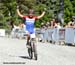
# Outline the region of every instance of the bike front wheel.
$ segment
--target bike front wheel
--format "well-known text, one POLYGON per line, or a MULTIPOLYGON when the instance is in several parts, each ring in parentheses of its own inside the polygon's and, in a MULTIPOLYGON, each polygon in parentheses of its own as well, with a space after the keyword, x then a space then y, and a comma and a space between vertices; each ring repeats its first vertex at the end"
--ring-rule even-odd
POLYGON ((29 58, 32 59, 33 57, 32 48, 28 48, 28 50, 29 58))
POLYGON ((36 61, 37 59, 37 53, 36 46, 37 45, 33 44, 33 51, 34 49, 33 53, 34 51, 34 57, 36 61))

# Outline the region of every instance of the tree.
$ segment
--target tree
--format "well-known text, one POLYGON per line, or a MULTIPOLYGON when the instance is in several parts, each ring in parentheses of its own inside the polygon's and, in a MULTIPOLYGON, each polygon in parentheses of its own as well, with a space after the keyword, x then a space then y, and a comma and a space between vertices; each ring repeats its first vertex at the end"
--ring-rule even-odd
MULTIPOLYGON (((22 22, 22 19, 19 18, 16 12, 16 5, 19 5, 20 6, 20 11, 21 11, 21 13, 26 15, 27 12, 27 13, 29 8, 33 8, 35 10, 35 13, 36 15, 40 15, 44 9, 45 7, 47 10, 45 16, 42 19, 38 20, 38 22, 35 23, 38 28, 42 22, 47 22, 47 21, 50 21, 52 18, 57 18, 57 15, 59 11, 59 0, 0 0, 0 17, 2 17, 1 19, 4 23, 7 23, 7 20, 11 19, 17 22, 14 23, 19 24, 19 22, 22 22), (2 18, 3 18, 3 19, 2 18)), ((6 25, 7 25, 7 24, 6 25)))
POLYGON ((75 10, 74 12, 75 8, 75 2, 74 4, 75 0, 70 1, 72 0, 64 0, 64 18, 66 23, 67 23, 71 20, 73 15, 75 15, 75 10))

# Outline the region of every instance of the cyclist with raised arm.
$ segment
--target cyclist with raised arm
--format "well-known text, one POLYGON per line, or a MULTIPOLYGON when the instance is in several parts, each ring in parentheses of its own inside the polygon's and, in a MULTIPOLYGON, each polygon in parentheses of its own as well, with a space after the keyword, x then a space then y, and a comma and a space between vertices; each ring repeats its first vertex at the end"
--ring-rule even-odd
POLYGON ((37 19, 43 18, 42 17, 44 16, 45 12, 44 10, 40 16, 34 16, 34 10, 33 9, 29 9, 29 12, 27 16, 21 14, 19 10, 19 7, 17 7, 17 12, 19 16, 25 20, 26 29, 27 39, 27 44, 26 44, 28 48, 30 46, 28 45, 30 37, 34 39, 35 41, 35 32, 34 27, 35 29, 34 24, 37 19))

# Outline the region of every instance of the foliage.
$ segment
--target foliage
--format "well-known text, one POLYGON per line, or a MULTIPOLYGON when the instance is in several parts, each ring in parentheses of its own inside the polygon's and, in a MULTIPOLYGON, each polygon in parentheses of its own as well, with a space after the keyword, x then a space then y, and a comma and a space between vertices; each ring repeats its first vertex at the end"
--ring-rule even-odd
MULTIPOLYGON (((40 15, 44 9, 45 7, 47 10, 45 16, 39 20, 35 23, 36 27, 39 27, 43 21, 44 22, 46 23, 46 22, 51 20, 53 18, 57 18, 58 16, 58 15, 60 8, 60 0, 0 0, 0 22, 5 24, 3 28, 8 28, 8 20, 12 20, 16 23, 14 24, 18 24, 23 21, 17 14, 16 9, 16 5, 19 5, 20 6, 20 10, 22 14, 26 15, 27 13, 29 8, 33 8, 35 11, 35 15, 40 15)), ((66 23, 70 21, 72 16, 75 16, 75 0, 64 0, 64 18, 66 23)))
POLYGON ((66 23, 67 23, 72 20, 72 16, 75 16, 75 0, 64 0, 64 18, 66 23))

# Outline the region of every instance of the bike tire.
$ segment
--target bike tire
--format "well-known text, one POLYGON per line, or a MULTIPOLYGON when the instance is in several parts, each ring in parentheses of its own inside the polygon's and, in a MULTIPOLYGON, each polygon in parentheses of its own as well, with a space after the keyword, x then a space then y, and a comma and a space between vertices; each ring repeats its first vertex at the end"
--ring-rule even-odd
POLYGON ((28 50, 29 58, 32 59, 33 57, 32 48, 28 48, 28 50))
POLYGON ((34 56, 36 61, 37 59, 37 53, 36 55, 34 51, 34 56))
POLYGON ((28 48, 28 53, 31 60, 33 58, 33 54, 31 44, 31 42, 29 42, 30 48, 28 48))
POLYGON ((33 44, 34 48, 34 57, 36 61, 37 59, 37 53, 36 49, 35 44, 33 44))

